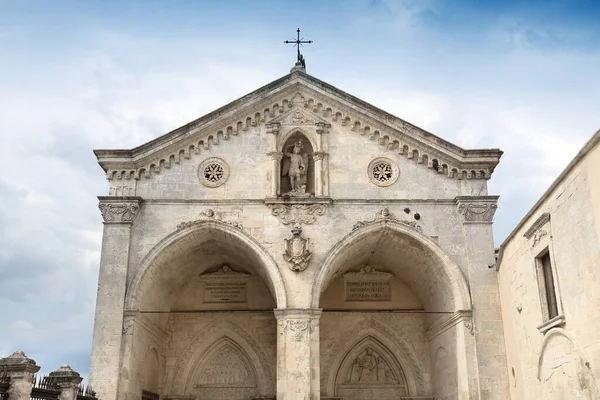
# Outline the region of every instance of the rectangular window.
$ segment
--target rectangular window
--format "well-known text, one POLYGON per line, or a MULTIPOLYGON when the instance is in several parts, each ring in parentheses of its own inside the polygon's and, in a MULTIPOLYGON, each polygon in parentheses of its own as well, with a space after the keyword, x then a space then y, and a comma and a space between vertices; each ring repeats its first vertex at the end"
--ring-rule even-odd
POLYGON ((548 320, 558 316, 558 310, 555 286, 554 281, 550 256, 550 252, 548 252, 539 258, 540 261, 544 283, 545 294, 548 314, 548 320))

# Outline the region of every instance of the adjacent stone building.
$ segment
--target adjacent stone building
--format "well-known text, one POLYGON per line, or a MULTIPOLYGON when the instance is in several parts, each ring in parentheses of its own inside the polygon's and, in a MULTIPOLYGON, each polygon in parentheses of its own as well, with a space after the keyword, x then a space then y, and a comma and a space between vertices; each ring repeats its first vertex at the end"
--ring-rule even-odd
POLYGON ((500 247, 497 265, 511 394, 511 399, 600 399, 597 382, 600 375, 600 233, 600 131, 598 131, 551 186, 500 247))
MULTIPOLYGON (((109 195, 99 197, 104 229, 90 379, 101 400, 151 398, 157 394, 168 399, 378 399, 509 399, 509 385, 499 288, 495 271, 492 223, 498 197, 487 194, 487 184, 503 152, 497 149, 465 150, 307 74, 299 63, 291 73, 211 113, 132 150, 99 150, 95 152, 110 183, 109 195)), ((501 266, 502 290, 511 290, 512 268, 501 266)), ((591 264, 596 254, 586 253, 591 264)), ((524 357, 530 350, 517 349, 524 357)))

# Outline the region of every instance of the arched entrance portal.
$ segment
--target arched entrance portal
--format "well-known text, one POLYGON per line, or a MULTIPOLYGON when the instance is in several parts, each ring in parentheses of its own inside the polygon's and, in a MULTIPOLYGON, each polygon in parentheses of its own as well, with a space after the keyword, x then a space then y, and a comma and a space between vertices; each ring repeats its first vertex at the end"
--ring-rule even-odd
POLYGON ((431 238, 424 236, 416 227, 392 220, 381 220, 361 226, 343 239, 328 253, 315 279, 313 295, 313 307, 323 309, 320 326, 321 339, 321 391, 323 396, 333 398, 370 400, 407 397, 454 399, 461 392, 468 392, 468 375, 465 369, 473 355, 462 337, 466 325, 460 322, 461 316, 470 315, 470 299, 467 285, 460 269, 431 238), (442 346, 447 357, 444 369, 434 368, 436 354, 442 346), (444 324, 444 329, 435 328, 444 324))
POLYGON ((131 280, 126 299, 126 306, 135 323, 131 335, 125 336, 120 385, 120 393, 139 393, 143 390, 149 390, 147 379, 137 379, 149 375, 143 354, 149 346, 158 354, 160 384, 151 386, 163 397, 202 398, 236 400, 258 397, 275 398, 276 324, 273 309, 286 306, 284 286, 276 264, 262 247, 239 228, 220 221, 208 220, 185 226, 162 240, 145 258, 131 280))

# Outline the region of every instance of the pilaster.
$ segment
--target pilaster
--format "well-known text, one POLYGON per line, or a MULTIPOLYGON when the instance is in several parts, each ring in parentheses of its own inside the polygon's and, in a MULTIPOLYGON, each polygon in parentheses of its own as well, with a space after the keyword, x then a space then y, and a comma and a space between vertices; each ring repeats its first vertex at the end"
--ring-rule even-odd
POLYGON ((117 396, 119 376, 119 367, 122 356, 121 347, 122 342, 124 306, 130 245, 131 227, 138 213, 142 199, 138 197, 115 197, 101 196, 99 207, 104 220, 104 228, 100 264, 98 288, 90 370, 90 383, 97 393, 98 397, 104 400, 115 400, 117 396))
POLYGON ((33 385, 33 376, 40 368, 33 359, 27 357, 24 352, 18 351, 7 357, 0 359, 0 368, 6 368, 8 375, 10 378, 10 385, 8 391, 8 398, 11 400, 30 400, 31 393, 33 385))
POLYGON ((457 210, 463 217, 463 231, 468 265, 467 271, 472 300, 474 341, 479 381, 479 398, 483 400, 504 399, 509 398, 509 392, 502 320, 497 279, 497 275, 493 268, 495 261, 492 227, 493 217, 497 207, 498 196, 462 196, 456 198, 457 210))
POLYGON ((277 400, 320 400, 320 392, 319 318, 321 314, 321 309, 286 309, 274 311, 278 323, 277 356, 277 400))

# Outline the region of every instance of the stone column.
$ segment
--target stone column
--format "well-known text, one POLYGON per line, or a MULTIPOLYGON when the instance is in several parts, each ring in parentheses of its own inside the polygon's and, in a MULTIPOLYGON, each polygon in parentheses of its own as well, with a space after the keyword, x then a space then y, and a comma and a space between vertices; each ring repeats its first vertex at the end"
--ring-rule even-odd
POLYGON ((329 129, 331 125, 324 123, 318 122, 320 123, 316 123, 316 131, 320 138, 319 147, 318 151, 323 153, 323 156, 321 164, 321 170, 320 174, 321 178, 321 191, 322 195, 328 197, 329 195, 329 165, 328 161, 329 159, 328 155, 329 147, 329 129))
POLYGON ((267 154, 271 158, 272 162, 272 166, 271 168, 272 172, 272 176, 270 192, 269 196, 274 198, 278 196, 280 180, 280 169, 281 161, 284 153, 278 152, 271 152, 267 154))
POLYGON ((105 400, 115 400, 117 396, 121 353, 121 338, 123 330, 124 303, 126 290, 131 228, 140 206, 142 199, 138 197, 99 197, 100 203, 99 207, 104 219, 104 227, 99 276, 90 370, 90 384, 97 393, 98 398, 105 400))
POLYGON ((30 400, 30 397, 33 385, 33 376, 40 368, 33 359, 27 357, 24 352, 18 351, 5 358, 0 359, 0 370, 6 368, 8 375, 10 378, 10 385, 8 391, 8 396, 10 400, 30 400))
POLYGON ((274 310, 278 325, 277 360, 277 400, 320 400, 320 392, 319 320, 321 313, 321 309, 287 309, 283 310, 274 310))
POLYGON ((463 216, 463 233, 465 238, 466 252, 468 263, 468 278, 471 291, 473 315, 473 324, 475 348, 479 380, 479 396, 480 400, 505 399, 510 397, 509 391, 502 319, 499 296, 499 291, 495 269, 491 268, 495 263, 492 223, 497 204, 498 196, 461 196, 456 198, 459 213, 463 216))
POLYGON ((83 378, 68 365, 64 364, 58 369, 49 374, 50 379, 57 384, 58 388, 60 389, 59 400, 77 400, 79 385, 82 382, 83 378))
POLYGON ((315 162, 315 196, 323 196, 323 161, 327 154, 323 152, 313 152, 313 158, 315 162))
POLYGON ((280 123, 269 123, 266 127, 267 134, 268 150, 267 155, 271 158, 272 162, 271 172, 272 176, 271 186, 269 196, 272 197, 277 197, 279 188, 280 172, 280 165, 283 153, 277 151, 277 140, 280 128, 280 123))

